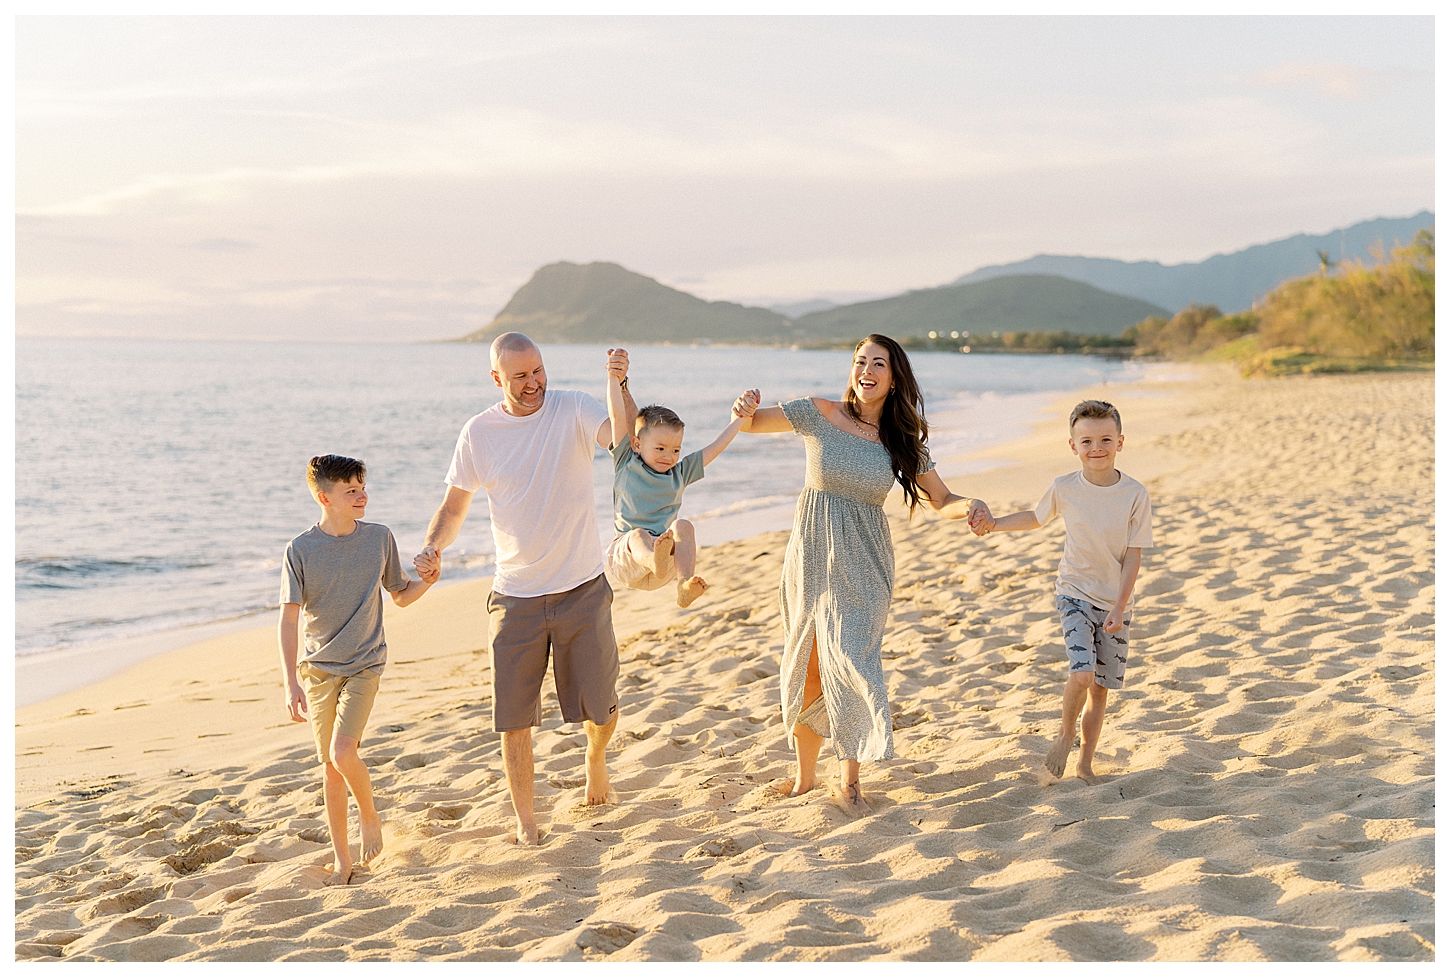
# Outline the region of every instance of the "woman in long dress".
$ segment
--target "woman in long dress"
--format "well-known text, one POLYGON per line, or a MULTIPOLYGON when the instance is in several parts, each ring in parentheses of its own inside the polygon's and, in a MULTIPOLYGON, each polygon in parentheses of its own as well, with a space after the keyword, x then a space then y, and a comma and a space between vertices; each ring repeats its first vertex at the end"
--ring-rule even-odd
POLYGON ((894 583, 894 555, 883 503, 894 486, 899 486, 912 513, 923 499, 946 518, 962 519, 983 503, 953 494, 935 471, 927 449, 923 399, 904 349, 892 338, 873 333, 855 347, 848 388, 840 401, 804 397, 775 407, 758 409, 740 430, 755 433, 795 431, 807 447, 807 473, 786 552, 781 587, 785 643, 780 674, 783 719, 797 757, 796 777, 778 784, 779 791, 793 797, 815 788, 817 757, 825 737, 832 738, 839 763, 839 799, 858 818, 871 812, 860 790, 860 763, 894 757, 891 714, 881 660, 881 645, 894 583))

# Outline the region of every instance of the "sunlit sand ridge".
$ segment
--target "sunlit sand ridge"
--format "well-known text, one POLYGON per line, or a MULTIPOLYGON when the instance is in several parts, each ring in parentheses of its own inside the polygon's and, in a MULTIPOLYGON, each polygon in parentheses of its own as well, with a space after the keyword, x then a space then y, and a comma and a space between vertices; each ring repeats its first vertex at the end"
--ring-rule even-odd
MULTIPOLYGON (((877 814, 854 822, 823 791, 781 800, 767 786, 789 771, 776 679, 781 636, 776 597, 785 533, 703 550, 711 590, 685 613, 647 594, 619 594, 622 720, 610 755, 617 804, 582 807, 582 731, 550 713, 536 739, 543 848, 521 852, 506 841, 512 824, 488 705, 482 584, 450 587, 388 617, 391 659, 362 753, 370 765, 389 847, 352 887, 323 889, 328 855, 317 770, 306 728, 284 723, 271 630, 245 633, 160 657, 114 679, 18 712, 17 957, 148 959, 1431 959, 1433 955, 1433 378, 1381 376, 1249 382, 1228 378, 1119 396, 1129 436, 1120 464, 1154 492, 1156 548, 1145 558, 1126 690, 1112 694, 1097 767, 1102 784, 1038 780, 1058 720, 1065 666, 1051 594, 1062 529, 975 539, 958 523, 894 515, 898 596, 884 646, 901 758, 863 768, 863 787, 877 814)), ((1031 504, 1050 476, 1072 467, 1059 419, 1005 454, 1022 464, 952 483, 1003 508, 1031 504)))

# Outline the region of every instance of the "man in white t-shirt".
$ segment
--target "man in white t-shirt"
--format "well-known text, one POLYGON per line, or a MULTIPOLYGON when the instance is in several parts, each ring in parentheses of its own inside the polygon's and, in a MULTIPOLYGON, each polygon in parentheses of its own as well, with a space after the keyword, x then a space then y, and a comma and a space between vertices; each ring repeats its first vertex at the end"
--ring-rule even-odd
MULTIPOLYGON (((533 805, 534 774, 532 728, 542 722, 540 691, 552 655, 558 701, 565 722, 584 722, 587 739, 585 796, 588 805, 606 804, 610 791, 604 751, 617 723, 618 654, 611 618, 612 592, 606 580, 595 513, 593 459, 595 445, 609 449, 612 432, 607 410, 599 401, 579 391, 548 391, 541 351, 526 335, 506 332, 491 347, 491 377, 504 393, 503 401, 470 419, 461 431, 446 481, 448 490, 429 527, 417 565, 428 565, 456 539, 478 488, 486 490, 496 553, 496 571, 488 602, 495 731, 501 732, 507 781, 517 820, 517 843, 527 846, 539 843, 533 805)), ((628 372, 626 350, 609 350, 611 369, 628 372)))
POLYGON ((1149 494, 1142 484, 1116 469, 1116 458, 1124 442, 1120 414, 1112 404, 1090 399, 1078 404, 1069 415, 1069 444, 1082 469, 1056 478, 1034 508, 994 519, 988 510, 973 517, 971 525, 975 533, 1036 529, 1061 513, 1066 532, 1056 591, 1069 665, 1060 731, 1046 757, 1045 767, 1054 778, 1063 774, 1081 713, 1082 727, 1077 776, 1090 784, 1098 781, 1091 766, 1105 716, 1108 690, 1123 688, 1134 587, 1141 563, 1141 549, 1152 546, 1152 515, 1149 494))

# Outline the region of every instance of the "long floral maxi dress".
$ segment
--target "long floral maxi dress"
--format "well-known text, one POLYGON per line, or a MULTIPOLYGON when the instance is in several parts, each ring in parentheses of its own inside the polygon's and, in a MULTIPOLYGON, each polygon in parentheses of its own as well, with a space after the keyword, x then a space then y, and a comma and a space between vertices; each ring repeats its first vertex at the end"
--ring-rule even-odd
POLYGON ((781 405, 795 432, 804 438, 807 450, 806 484, 798 501, 793 530, 786 551, 780 591, 785 640, 780 676, 783 719, 789 740, 804 704, 804 685, 814 637, 831 737, 837 758, 871 761, 895 757, 891 716, 881 659, 881 645, 894 583, 894 554, 888 525, 882 506, 894 483, 890 457, 883 445, 846 433, 830 423, 808 397, 781 405))

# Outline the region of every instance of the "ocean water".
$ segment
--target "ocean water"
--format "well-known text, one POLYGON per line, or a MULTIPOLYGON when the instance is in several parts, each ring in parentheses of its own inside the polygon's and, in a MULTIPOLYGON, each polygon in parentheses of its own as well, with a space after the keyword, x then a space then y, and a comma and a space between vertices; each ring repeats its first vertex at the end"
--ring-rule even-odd
MULTIPOLYGON (((305 461, 316 453, 359 456, 368 464, 369 519, 392 527, 407 566, 445 489, 443 482, 458 432, 468 418, 499 400, 484 346, 453 344, 358 345, 23 338, 16 341, 16 654, 25 655, 251 615, 277 606, 280 557, 288 540, 315 522, 318 512, 305 487, 305 461)), ((1143 375, 1143 365, 1082 357, 917 353, 911 359, 926 394, 934 457, 944 460, 1023 435, 1041 407, 1062 392, 1101 382, 1131 382, 1143 375)), ((729 405, 742 389, 758 386, 767 405, 804 395, 840 396, 849 366, 848 352, 771 349, 767 347, 632 347, 631 389, 640 403, 663 402, 686 419, 685 451, 702 447, 729 421, 729 405)), ((700 521, 703 538, 727 522, 736 537, 783 526, 803 478, 804 452, 794 435, 741 435, 687 493, 683 513, 700 521)), ((603 399, 603 347, 549 346, 543 349, 550 387, 584 389, 603 399)), ((479 498, 458 541, 445 555, 445 582, 490 574, 494 555, 485 506, 479 498)), ((605 451, 596 451, 595 484, 601 535, 611 534, 611 468, 605 451)))

